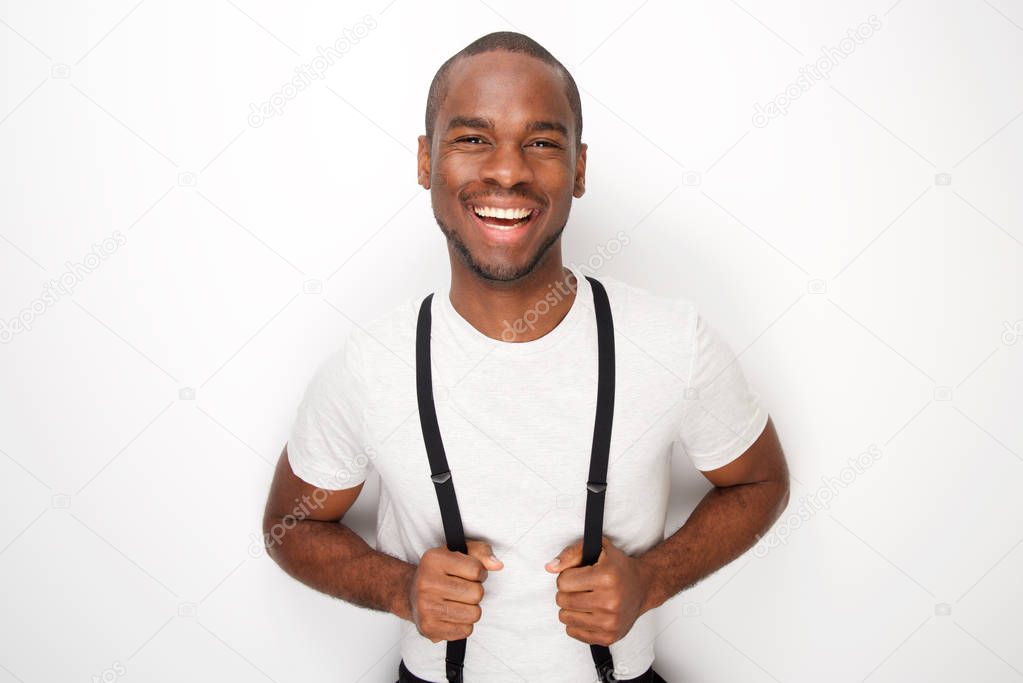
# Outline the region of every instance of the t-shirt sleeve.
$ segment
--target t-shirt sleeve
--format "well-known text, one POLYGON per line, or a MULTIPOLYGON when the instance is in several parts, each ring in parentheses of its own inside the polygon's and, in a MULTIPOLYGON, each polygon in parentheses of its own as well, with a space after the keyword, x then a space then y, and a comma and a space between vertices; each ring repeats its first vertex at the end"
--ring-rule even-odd
POLYGON ((351 488, 365 481, 371 462, 368 454, 373 451, 367 446, 363 404, 366 399, 365 386, 359 341, 354 332, 349 333, 343 345, 323 362, 308 384, 291 428, 287 445, 288 459, 294 473, 306 482, 323 489, 336 490, 351 488))
POLYGON ((719 468, 738 458, 757 438, 766 426, 768 414, 758 394, 748 383, 734 352, 697 311, 690 311, 695 320, 690 326, 693 331, 691 365, 688 384, 684 389, 684 406, 677 436, 696 469, 703 471, 719 468))

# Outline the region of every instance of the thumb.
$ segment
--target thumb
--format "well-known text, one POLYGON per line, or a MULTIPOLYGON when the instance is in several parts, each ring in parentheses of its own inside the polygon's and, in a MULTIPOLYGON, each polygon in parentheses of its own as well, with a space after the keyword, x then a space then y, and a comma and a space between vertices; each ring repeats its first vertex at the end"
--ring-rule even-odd
POLYGON ((546 570, 553 573, 558 573, 566 569, 579 566, 582 559, 582 540, 564 548, 558 555, 545 565, 546 570))
POLYGON ((467 550, 469 555, 479 560, 487 570, 499 570, 503 568, 503 562, 496 557, 490 544, 485 542, 472 540, 467 540, 467 550))

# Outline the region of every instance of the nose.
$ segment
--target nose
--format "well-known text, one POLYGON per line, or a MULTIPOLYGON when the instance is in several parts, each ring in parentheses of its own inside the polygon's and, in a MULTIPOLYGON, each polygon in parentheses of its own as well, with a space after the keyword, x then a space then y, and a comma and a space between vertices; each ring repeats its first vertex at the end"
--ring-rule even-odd
POLYGON ((533 182, 533 171, 522 148, 514 142, 497 143, 492 152, 487 155, 480 168, 481 180, 488 183, 495 184, 505 188, 511 188, 523 183, 527 184, 533 182))

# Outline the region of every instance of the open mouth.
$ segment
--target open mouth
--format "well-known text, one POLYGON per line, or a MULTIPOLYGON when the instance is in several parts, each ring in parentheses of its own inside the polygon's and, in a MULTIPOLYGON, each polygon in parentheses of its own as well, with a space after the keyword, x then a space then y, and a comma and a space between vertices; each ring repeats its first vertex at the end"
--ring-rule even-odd
POLYGON ((522 228, 531 223, 539 215, 540 210, 526 207, 516 208, 502 208, 470 205, 466 207, 481 225, 487 228, 500 231, 510 231, 522 228))

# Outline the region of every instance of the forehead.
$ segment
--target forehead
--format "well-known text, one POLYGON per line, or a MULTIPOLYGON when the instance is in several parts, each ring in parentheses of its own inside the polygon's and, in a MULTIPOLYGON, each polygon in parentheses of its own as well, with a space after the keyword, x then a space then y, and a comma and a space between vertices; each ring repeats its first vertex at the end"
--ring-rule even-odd
POLYGON ((483 115, 497 121, 513 119, 529 119, 542 118, 560 121, 571 130, 573 126, 573 117, 565 90, 565 81, 555 67, 529 55, 498 50, 460 59, 453 64, 448 74, 447 93, 439 111, 438 125, 443 127, 452 115, 483 115))

